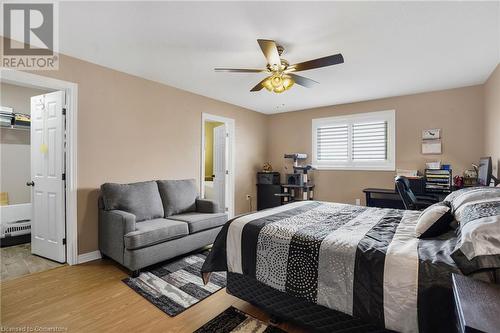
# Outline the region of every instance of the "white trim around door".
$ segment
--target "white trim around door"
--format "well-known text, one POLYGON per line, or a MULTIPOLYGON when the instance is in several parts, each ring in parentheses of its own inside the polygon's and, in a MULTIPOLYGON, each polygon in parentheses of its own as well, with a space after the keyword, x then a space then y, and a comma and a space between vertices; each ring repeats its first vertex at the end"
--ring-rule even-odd
POLYGON ((0 73, 0 81, 4 83, 8 83, 21 86, 35 88, 59 90, 65 91, 66 99, 66 142, 65 159, 66 189, 65 193, 66 201, 66 260, 68 264, 73 265, 78 264, 77 219, 77 140, 78 84, 31 73, 1 68, 0 73))
POLYGON ((233 217, 235 213, 234 205, 235 189, 235 120, 230 118, 210 114, 206 113, 202 113, 201 130, 201 153, 200 176, 200 189, 201 197, 204 198, 205 160, 205 122, 210 121, 221 122, 225 124, 228 132, 228 160, 226 161, 228 174, 226 188, 226 207, 228 207, 228 211, 229 219, 233 217))

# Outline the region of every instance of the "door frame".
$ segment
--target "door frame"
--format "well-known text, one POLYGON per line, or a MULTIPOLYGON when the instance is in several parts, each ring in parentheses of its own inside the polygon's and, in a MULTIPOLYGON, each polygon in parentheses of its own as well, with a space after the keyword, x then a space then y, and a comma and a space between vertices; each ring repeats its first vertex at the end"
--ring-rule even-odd
POLYGON ((235 154, 235 121, 234 119, 202 112, 201 123, 201 154, 200 177, 200 189, 201 197, 204 198, 205 160, 205 122, 211 121, 224 123, 227 129, 229 135, 227 144, 228 156, 228 160, 226 162, 228 173, 226 188, 229 190, 226 193, 226 204, 228 208, 229 219, 233 217, 235 213, 234 201, 235 191, 235 162, 234 158, 235 154))
POLYGON ((1 68, 0 82, 4 83, 33 88, 60 90, 65 91, 66 124, 65 128, 66 134, 65 164, 66 182, 65 200, 66 208, 65 216, 66 218, 66 262, 71 265, 78 264, 78 240, 77 217, 77 131, 78 109, 78 84, 31 73, 1 68))

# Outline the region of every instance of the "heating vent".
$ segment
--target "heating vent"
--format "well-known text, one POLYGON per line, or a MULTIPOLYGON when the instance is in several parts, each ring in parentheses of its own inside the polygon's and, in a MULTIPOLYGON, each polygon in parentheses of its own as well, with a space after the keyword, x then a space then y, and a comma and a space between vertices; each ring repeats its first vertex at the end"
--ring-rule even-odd
POLYGON ((31 233, 31 221, 27 220, 15 222, 12 223, 2 224, 1 229, 1 236, 2 238, 6 237, 17 236, 31 233))

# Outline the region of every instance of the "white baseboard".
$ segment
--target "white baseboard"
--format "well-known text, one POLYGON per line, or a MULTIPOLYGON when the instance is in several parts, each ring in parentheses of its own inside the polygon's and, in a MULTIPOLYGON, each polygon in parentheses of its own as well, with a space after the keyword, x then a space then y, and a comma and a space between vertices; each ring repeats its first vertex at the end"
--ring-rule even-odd
POLYGON ((80 264, 91 261, 101 259, 101 255, 100 251, 97 250, 97 251, 90 252, 78 255, 78 264, 80 264))

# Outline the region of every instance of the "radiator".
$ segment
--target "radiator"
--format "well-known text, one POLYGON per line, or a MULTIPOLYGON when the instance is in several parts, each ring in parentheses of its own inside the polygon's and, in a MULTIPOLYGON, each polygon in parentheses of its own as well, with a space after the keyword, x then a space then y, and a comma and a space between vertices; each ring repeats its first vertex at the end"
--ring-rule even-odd
POLYGON ((0 237, 2 238, 23 235, 31 233, 31 213, 32 206, 30 202, 26 204, 18 204, 14 205, 0 206, 0 215, 1 217, 0 222, 1 226, 0 231, 0 237))
POLYGON ((0 237, 2 238, 22 235, 31 233, 31 221, 29 220, 24 220, 20 221, 7 223, 2 223, 1 228, 1 233, 0 237))

